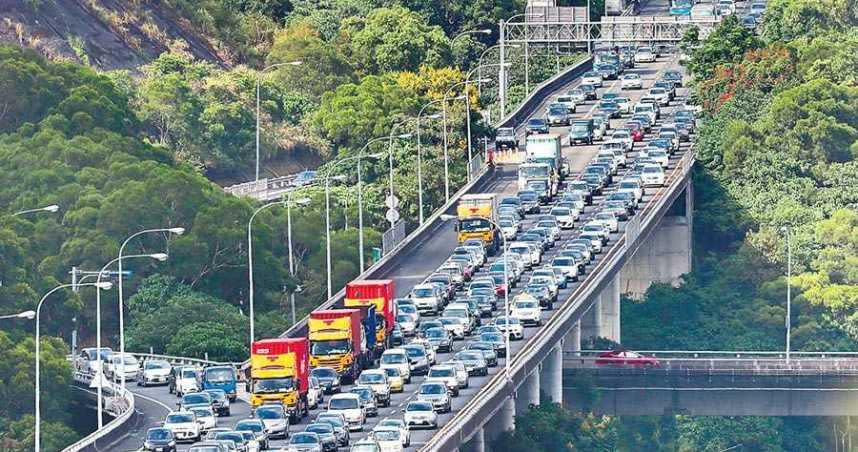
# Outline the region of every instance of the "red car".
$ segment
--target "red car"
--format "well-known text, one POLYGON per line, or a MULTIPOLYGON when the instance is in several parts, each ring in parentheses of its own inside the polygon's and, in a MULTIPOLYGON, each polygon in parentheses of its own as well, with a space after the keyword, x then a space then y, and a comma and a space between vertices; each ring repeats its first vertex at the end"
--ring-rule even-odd
POLYGON ((630 121, 625 124, 625 128, 629 130, 632 138, 634 142, 638 142, 642 141, 644 137, 644 133, 643 128, 641 123, 636 121, 630 121))
POLYGON ((614 350, 616 351, 607 352, 599 354, 595 362, 596 365, 628 366, 642 367, 657 367, 660 365, 658 360, 652 357, 648 357, 635 352, 623 350, 614 350))

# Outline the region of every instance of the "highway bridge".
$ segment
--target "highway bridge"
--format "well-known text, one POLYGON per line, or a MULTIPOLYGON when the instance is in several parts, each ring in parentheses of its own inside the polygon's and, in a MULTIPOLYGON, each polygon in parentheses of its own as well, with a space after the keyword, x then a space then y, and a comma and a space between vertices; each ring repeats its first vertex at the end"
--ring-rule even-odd
MULTIPOLYGON (((452 413, 441 415, 439 430, 412 431, 412 444, 409 450, 452 451, 467 443, 470 449, 484 451, 487 442, 503 431, 513 428, 514 414, 540 402, 540 393, 546 393, 552 402, 574 405, 574 374, 583 368, 572 366, 565 358, 579 356, 582 337, 602 337, 621 342, 620 294, 641 295, 653 281, 679 283, 681 275, 690 271, 693 198, 690 173, 695 161, 693 143, 683 143, 680 150, 670 158, 665 186, 657 189, 648 189, 637 213, 610 237, 610 243, 588 268, 586 277, 560 291, 556 308, 542 313, 543 326, 526 329, 524 340, 511 343, 510 374, 504 374, 504 360, 485 377, 472 377, 470 386, 454 399, 452 413)), ((514 194, 516 190, 516 167, 502 165, 495 168, 483 167, 472 181, 380 261, 361 275, 361 279, 395 279, 397 296, 404 296, 446 260, 456 245, 456 235, 451 224, 442 220, 441 214, 454 212, 456 200, 464 193, 483 193, 514 194)), ((134 423, 110 445, 110 450, 135 450, 139 448, 146 429, 157 425, 178 400, 163 387, 132 388, 136 401, 134 423)), ((547 105, 555 95, 578 85, 582 74, 593 66, 589 59, 556 76, 536 89, 520 108, 504 119, 500 125, 520 127, 529 117, 541 117, 547 105)), ((622 92, 634 102, 668 69, 681 70, 675 54, 668 54, 649 64, 641 64, 629 71, 640 74, 644 82, 644 90, 622 92)), ((380 409, 379 416, 368 420, 364 430, 369 432, 380 419, 401 416, 400 410, 414 396, 424 377, 415 377, 403 393, 393 395, 391 407, 380 409)), ((580 172, 598 152, 598 144, 562 148, 573 172, 580 172)), ((232 407, 232 416, 220 419, 219 424, 228 426, 250 414, 245 394, 232 407)), ((667 0, 648 3, 640 14, 666 14, 667 0)), ((661 109, 667 118, 681 105, 688 91, 682 88, 671 106, 661 109)), ((305 318, 282 335, 291 337, 307 335, 305 318)), ((590 102, 578 107, 576 119, 592 116, 596 103, 590 102)), ((586 208, 580 220, 585 223, 604 199, 605 194, 595 198, 594 207, 586 208)), ((319 308, 341 307, 344 293, 340 292, 319 308)), ((598 93, 620 92, 619 83, 609 81, 598 93)), ((555 250, 574 237, 574 230, 564 232, 555 250)), ((315 416, 316 410, 291 430, 298 430, 315 416)), ((551 259, 556 251, 548 251, 543 259, 551 259)), ((439 354, 439 362, 450 356, 439 354)), ((273 446, 283 446, 282 442, 274 441, 273 446)), ((620 120, 614 120, 614 127, 620 126, 620 120)), ((353 440, 360 437, 364 434, 351 435, 353 440)))

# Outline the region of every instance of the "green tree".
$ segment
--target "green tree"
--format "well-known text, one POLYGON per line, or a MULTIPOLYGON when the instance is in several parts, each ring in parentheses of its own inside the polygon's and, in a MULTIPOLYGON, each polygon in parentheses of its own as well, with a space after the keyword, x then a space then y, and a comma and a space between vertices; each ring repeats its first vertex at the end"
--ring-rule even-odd
POLYGON ((737 18, 733 15, 726 17, 720 24, 707 38, 699 49, 695 50, 687 66, 694 76, 700 78, 707 78, 711 77, 716 66, 728 63, 738 62, 746 51, 762 47, 762 42, 756 37, 752 31, 742 27, 737 18))
POLYGON ((206 356, 212 361, 233 362, 240 362, 246 359, 249 353, 246 337, 239 334, 239 332, 218 321, 205 321, 186 324, 177 331, 165 349, 167 354, 202 358, 206 356))
POLYGON ((340 40, 347 43, 346 54, 363 73, 380 73, 392 71, 416 71, 423 64, 436 67, 444 65, 450 61, 450 42, 440 27, 427 25, 420 15, 403 7, 394 6, 389 8, 379 8, 374 10, 365 18, 358 17, 346 19, 342 25, 340 40))

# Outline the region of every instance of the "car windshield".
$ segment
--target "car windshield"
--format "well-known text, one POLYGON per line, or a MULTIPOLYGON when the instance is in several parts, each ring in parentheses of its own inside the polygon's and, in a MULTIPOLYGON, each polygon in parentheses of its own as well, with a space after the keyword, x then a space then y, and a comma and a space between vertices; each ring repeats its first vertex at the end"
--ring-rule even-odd
POLYGON ((168 363, 160 361, 147 361, 144 365, 144 369, 168 369, 171 367, 168 363))
POLYGON ((329 405, 329 409, 336 410, 356 409, 359 408, 359 401, 355 398, 335 398, 330 400, 329 405))
POLYGON ((552 115, 565 115, 567 114, 567 110, 565 106, 554 106, 550 108, 549 109, 549 114, 552 115))
POLYGON ((238 432, 220 432, 215 434, 215 440, 229 440, 233 441, 237 445, 243 445, 245 442, 244 436, 238 432))
POLYGON ((450 377, 455 375, 453 369, 449 368, 434 368, 430 370, 428 376, 431 377, 450 377))
POLYGON ((256 432, 264 432, 264 425, 258 422, 249 422, 245 421, 243 422, 238 422, 235 427, 236 431, 237 430, 256 432))
POLYGON ((445 331, 440 329, 434 328, 433 328, 426 331, 425 336, 429 338, 444 338, 446 335, 445 331))
POLYGON ((317 435, 313 434, 305 433, 295 433, 291 436, 290 443, 293 444, 314 444, 318 443, 317 435))
POLYGON ((381 364, 399 364, 406 363, 407 359, 404 354, 398 353, 387 353, 381 356, 381 364))
POLYGON ((409 315, 403 315, 401 314, 396 316, 396 322, 401 323, 411 323, 413 320, 411 316, 409 315))
POLYGON ((253 380, 253 385, 252 389, 254 393, 277 393, 288 392, 294 389, 294 381, 292 377, 286 377, 284 378, 270 378, 253 380))
POLYGON ((444 394, 446 391, 446 387, 443 385, 429 384, 425 384, 420 387, 419 394, 444 394))
POLYGON ((311 341, 311 348, 310 355, 319 356, 337 354, 343 354, 349 352, 351 349, 351 344, 349 340, 346 339, 342 340, 314 341, 311 341))
POLYGON ((540 119, 532 119, 528 121, 528 125, 533 126, 543 126, 545 125, 545 121, 540 119))
POLYGON ((205 378, 208 382, 216 383, 220 383, 231 382, 235 380, 235 374, 232 369, 222 368, 213 368, 209 369, 206 369, 204 374, 205 378))
POLYGON ((462 231, 486 231, 491 229, 491 223, 489 220, 480 218, 472 218, 459 221, 459 226, 462 231))
POLYGON ((531 301, 520 301, 515 303, 515 308, 531 309, 536 307, 536 303, 531 301))
POLYGON ((575 261, 573 259, 561 258, 555 258, 553 262, 555 264, 553 265, 566 266, 571 266, 575 265, 575 261))
POLYGON ((167 416, 165 423, 168 424, 187 423, 194 422, 194 417, 189 414, 171 414, 167 416))
POLYGON ((400 441, 400 432, 396 430, 378 430, 373 433, 374 438, 379 441, 400 441))
POLYGON ((372 390, 367 388, 353 388, 350 392, 359 396, 362 400, 367 401, 373 400, 374 394, 372 390))
POLYGON ((407 406, 406 411, 432 411, 433 409, 431 403, 419 402, 410 402, 407 406))
POLYGON ((150 429, 147 434, 147 440, 170 440, 173 436, 172 431, 168 429, 150 429))
POLYGON ((406 347, 405 350, 408 356, 413 358, 424 357, 425 357, 425 352, 422 348, 412 347, 406 347))
POLYGON ((333 427, 328 424, 311 424, 306 427, 304 431, 320 434, 333 434, 333 427))
POLYGON ((183 370, 181 373, 181 378, 196 378, 196 372, 192 370, 183 370))
POLYGON ((392 368, 388 367, 388 368, 383 369, 387 377, 399 377, 401 376, 401 372, 396 368, 392 368))
POLYGON ((376 373, 371 373, 365 372, 360 375, 359 380, 360 382, 369 383, 384 383, 385 379, 383 375, 376 373))
POLYGON ((336 378, 338 375, 336 371, 330 368, 316 368, 311 371, 311 375, 317 378, 327 379, 332 378, 336 378))
POLYGON ((272 420, 276 419, 280 419, 284 417, 282 411, 277 409, 260 407, 256 409, 255 414, 259 419, 272 420))
POLYGON ((482 333, 479 337, 480 341, 491 342, 495 342, 502 341, 504 337, 500 334, 494 333, 482 333))
POLYGON ((198 393, 196 394, 188 394, 183 397, 182 402, 185 404, 191 404, 210 403, 210 398, 202 393, 198 393))
POLYGON ((190 410, 195 414, 197 418, 204 417, 213 417, 214 415, 211 409, 203 408, 194 408, 190 410))
POLYGON ((643 170, 644 173, 661 173, 662 171, 660 167, 644 167, 643 170))

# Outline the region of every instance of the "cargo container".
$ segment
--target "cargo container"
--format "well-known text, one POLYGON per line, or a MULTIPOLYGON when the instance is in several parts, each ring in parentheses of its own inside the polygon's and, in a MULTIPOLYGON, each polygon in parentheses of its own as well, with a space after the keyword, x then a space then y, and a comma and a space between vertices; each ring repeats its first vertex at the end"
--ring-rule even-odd
POLYGON ((253 342, 251 349, 251 406, 256 407, 265 403, 277 402, 282 403, 289 413, 293 423, 308 412, 307 394, 309 386, 309 345, 306 338, 276 338, 253 342))

